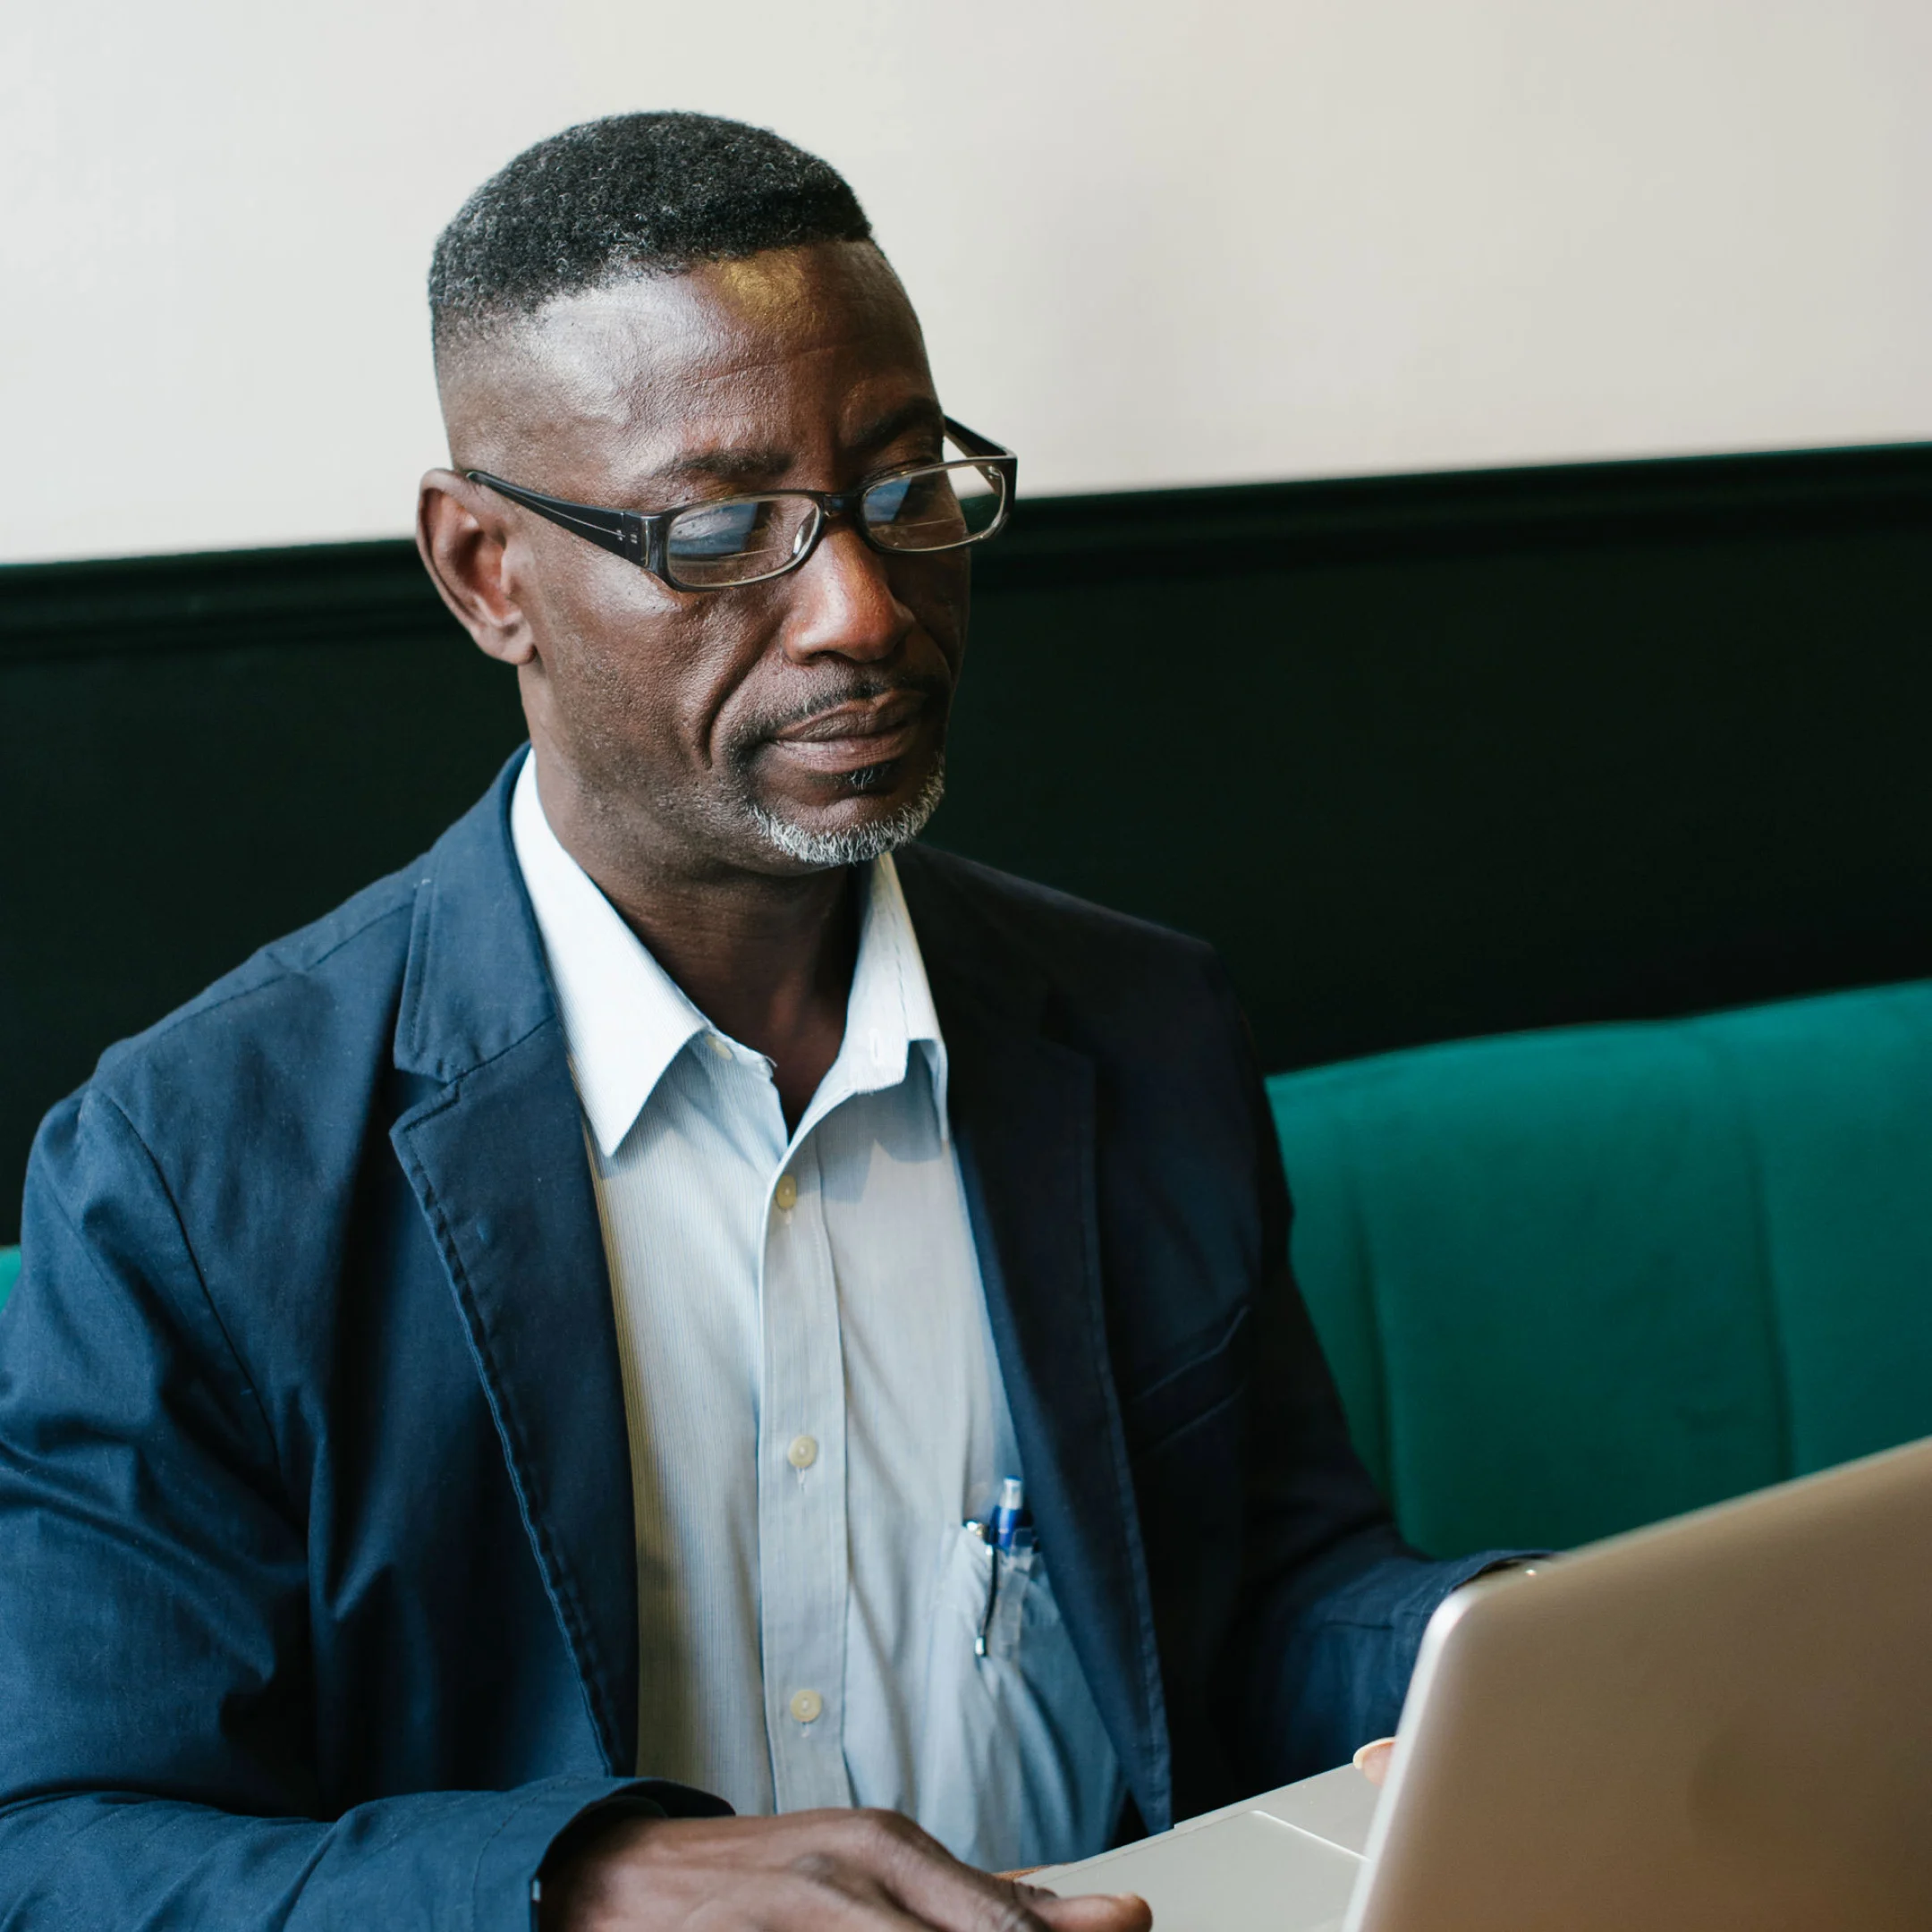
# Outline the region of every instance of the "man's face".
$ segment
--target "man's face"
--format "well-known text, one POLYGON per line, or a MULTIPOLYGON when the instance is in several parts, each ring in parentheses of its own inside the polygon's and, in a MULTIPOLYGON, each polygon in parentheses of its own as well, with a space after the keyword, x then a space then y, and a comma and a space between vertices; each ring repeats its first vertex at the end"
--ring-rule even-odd
MULTIPOLYGON (((495 496, 483 511, 501 537, 502 585, 521 617, 520 677, 542 778, 567 778, 606 833, 682 871, 794 872, 883 848, 915 827, 936 799, 948 709, 965 642, 969 568, 961 554, 887 557, 870 549, 845 520, 831 525, 805 567, 758 586, 686 593, 495 496)), ((572 501, 647 511, 779 487, 845 490, 886 469, 941 457, 941 418, 915 317, 885 261, 869 245, 838 243, 768 252, 666 278, 636 280, 553 304, 504 344, 460 366, 445 388, 454 462, 572 501)))

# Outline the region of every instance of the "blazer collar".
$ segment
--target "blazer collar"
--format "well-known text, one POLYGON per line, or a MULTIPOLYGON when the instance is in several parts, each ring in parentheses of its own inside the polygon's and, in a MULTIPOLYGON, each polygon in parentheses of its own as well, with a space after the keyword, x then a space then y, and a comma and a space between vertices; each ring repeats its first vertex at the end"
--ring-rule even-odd
POLYGON ((526 745, 511 757, 485 796, 443 835, 422 862, 394 1043, 396 1066, 444 1083, 457 1080, 556 1020, 535 920, 513 852, 509 811, 518 774, 529 751, 526 745))
POLYGON ((431 1094, 397 1120, 390 1136, 444 1266, 501 1441, 535 1559, 576 1666, 598 1754, 611 1775, 632 1775, 637 1758, 638 1628, 631 1468, 611 1293, 580 1112, 530 907, 512 852, 507 811, 521 751, 485 798, 432 849, 419 879, 394 1046, 395 1064, 434 1083, 431 1094))

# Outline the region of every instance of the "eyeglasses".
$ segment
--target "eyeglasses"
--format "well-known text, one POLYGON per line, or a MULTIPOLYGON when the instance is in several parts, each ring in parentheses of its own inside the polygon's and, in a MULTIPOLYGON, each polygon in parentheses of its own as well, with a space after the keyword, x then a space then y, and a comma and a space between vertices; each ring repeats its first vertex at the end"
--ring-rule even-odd
POLYGON ((715 590, 765 581, 801 567, 812 555, 832 515, 851 516, 861 538, 874 549, 890 555, 938 553, 960 548, 994 537, 1005 524, 1016 487, 1017 455, 945 418, 945 437, 965 454, 961 459, 897 468, 844 493, 791 489, 702 502, 649 513, 591 506, 550 497, 479 470, 466 471, 467 477, 683 590, 715 590))

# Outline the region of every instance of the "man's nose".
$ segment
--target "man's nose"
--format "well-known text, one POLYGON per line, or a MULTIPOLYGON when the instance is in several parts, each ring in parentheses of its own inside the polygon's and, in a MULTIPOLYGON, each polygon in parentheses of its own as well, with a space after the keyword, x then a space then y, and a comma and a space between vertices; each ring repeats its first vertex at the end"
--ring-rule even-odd
POLYGON ((886 574, 885 557, 867 545, 852 524, 841 518, 825 532, 812 558, 790 579, 793 590, 781 639, 785 654, 798 663, 831 654, 869 663, 892 655, 900 648, 918 620, 895 595, 886 574))

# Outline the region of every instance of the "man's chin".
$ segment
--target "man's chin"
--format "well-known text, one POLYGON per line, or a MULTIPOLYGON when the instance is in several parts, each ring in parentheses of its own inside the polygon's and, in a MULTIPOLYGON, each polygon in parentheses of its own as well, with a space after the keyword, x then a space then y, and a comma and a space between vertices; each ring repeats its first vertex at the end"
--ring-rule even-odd
POLYGON ((912 840, 924 828, 944 795, 945 767, 943 757, 936 760, 922 784, 907 792, 891 783, 896 775, 889 766, 869 767, 848 777, 845 798, 830 809, 788 809, 753 800, 750 811, 763 839, 775 852, 803 867, 823 869, 867 863, 912 840))

